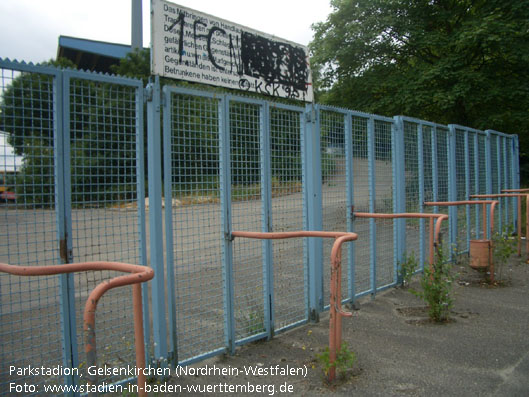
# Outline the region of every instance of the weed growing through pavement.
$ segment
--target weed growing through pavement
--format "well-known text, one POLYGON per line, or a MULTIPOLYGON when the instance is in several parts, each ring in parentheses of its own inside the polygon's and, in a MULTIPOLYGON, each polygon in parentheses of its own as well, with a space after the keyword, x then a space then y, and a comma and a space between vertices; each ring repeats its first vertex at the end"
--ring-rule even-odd
POLYGON ((405 288, 405 287, 409 286, 412 277, 415 273, 419 267, 419 264, 415 257, 413 250, 409 256, 405 252, 403 260, 399 265, 399 274, 401 281, 401 286, 405 288))
POLYGON ((504 266, 507 262, 510 257, 517 251, 516 247, 517 243, 516 239, 511 238, 512 232, 512 227, 505 227, 501 233, 497 232, 493 234, 492 239, 492 252, 494 267, 498 274, 497 280, 500 282, 502 281, 502 275, 504 266))
POLYGON ((447 322, 450 311, 453 305, 453 299, 451 296, 451 291, 454 279, 452 272, 452 266, 446 259, 442 247, 438 246, 436 250, 436 257, 432 267, 426 265, 420 282, 422 289, 421 292, 410 288, 410 292, 424 300, 428 306, 428 312, 430 319, 436 322, 447 322))
POLYGON ((325 376, 328 376, 329 370, 334 367, 338 376, 342 378, 342 379, 346 377, 348 370, 352 368, 356 360, 356 356, 354 352, 350 350, 346 342, 342 342, 340 349, 336 353, 336 359, 334 363, 330 363, 330 356, 329 347, 326 348, 322 354, 316 354, 317 360, 322 364, 325 376))

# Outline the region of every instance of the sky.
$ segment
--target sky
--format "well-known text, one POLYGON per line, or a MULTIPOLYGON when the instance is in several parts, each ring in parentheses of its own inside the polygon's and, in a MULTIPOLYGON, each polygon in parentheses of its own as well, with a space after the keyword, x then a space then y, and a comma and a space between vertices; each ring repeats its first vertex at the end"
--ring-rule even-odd
MULTIPOLYGON (((122 44, 131 44, 131 0, 0 0, 0 58, 36 63, 55 58, 57 54, 58 38, 61 35, 122 44)), ((241 0, 177 0, 176 4, 222 18, 231 22, 307 46, 312 39, 311 25, 316 22, 325 21, 331 11, 330 0, 267 0, 263 1, 241 0)), ((143 0, 143 45, 147 48, 150 44, 150 0, 143 0)))
MULTIPOLYGON (((0 131, 0 172, 11 171, 15 171, 16 168, 21 167, 22 163, 22 157, 15 155, 13 148, 7 143, 6 137, 5 133, 0 131)), ((2 183, 0 177, 0 185, 2 183)))

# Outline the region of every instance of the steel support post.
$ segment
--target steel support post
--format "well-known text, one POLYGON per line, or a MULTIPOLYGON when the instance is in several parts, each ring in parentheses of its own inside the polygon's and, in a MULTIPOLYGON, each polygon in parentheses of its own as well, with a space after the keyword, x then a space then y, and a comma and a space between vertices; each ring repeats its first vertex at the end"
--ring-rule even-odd
MULTIPOLYGON (((307 222, 309 230, 314 231, 321 231, 323 227, 322 209, 321 174, 320 125, 319 110, 318 106, 306 105, 304 131, 305 136, 304 140, 305 144, 306 181, 307 222)), ((319 322, 319 315, 323 308, 323 243, 321 237, 307 240, 308 248, 308 261, 309 305, 310 321, 319 322)))
POLYGON ((161 132, 160 128, 161 116, 161 96, 159 78, 156 75, 154 82, 148 85, 146 94, 147 106, 148 140, 148 186, 149 208, 150 242, 150 265, 155 270, 155 275, 151 285, 152 298, 154 353, 154 360, 161 360, 168 357, 165 295, 163 241, 162 214, 162 171, 161 132))
MULTIPOLYGON (((54 107, 57 115, 54 119, 54 129, 55 137, 54 141, 55 197, 60 255, 61 264, 68 264, 73 262, 71 204, 70 135, 70 78, 65 72, 55 75, 54 96, 54 107)), ((76 330, 75 291, 74 274, 62 274, 59 276, 61 309, 63 346, 63 363, 65 368, 77 368, 79 364, 76 330)), ((64 377, 67 385, 77 384, 79 380, 71 374, 64 377)))
MULTIPOLYGON (((393 177, 393 188, 394 195, 393 199, 394 213, 406 213, 406 195, 405 164, 404 122, 402 116, 396 116, 392 125, 392 141, 393 177)), ((404 259, 407 244, 406 239, 406 219, 402 218, 393 219, 394 225, 394 270, 397 276, 399 273, 397 267, 404 259)), ((395 277, 398 284, 403 281, 395 277)))
MULTIPOLYGON (((449 125, 449 132, 447 136, 448 142, 447 141, 448 159, 448 201, 457 201, 457 177, 456 154, 456 129, 454 125, 449 125)), ((455 207, 449 207, 449 230, 450 235, 449 239, 450 247, 449 253, 450 260, 453 260, 454 250, 457 246, 458 226, 458 209, 455 207)))

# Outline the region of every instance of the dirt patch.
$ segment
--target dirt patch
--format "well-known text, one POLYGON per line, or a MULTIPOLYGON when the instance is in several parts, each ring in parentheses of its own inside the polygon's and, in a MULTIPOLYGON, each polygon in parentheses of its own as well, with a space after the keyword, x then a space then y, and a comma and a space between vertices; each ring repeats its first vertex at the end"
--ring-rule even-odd
POLYGON ((224 355, 206 360, 190 366, 200 372, 177 372, 169 381, 175 394, 192 395, 306 395, 328 394, 347 390, 360 380, 364 372, 363 368, 357 364, 332 384, 328 384, 320 362, 317 358, 317 354, 321 354, 328 344, 328 331, 325 323, 309 325, 279 335, 272 341, 259 341, 240 347, 233 356, 224 355), (206 387, 217 387, 213 393, 206 393, 206 387), (191 393, 191 389, 198 392, 191 393))
POLYGON ((395 309, 398 315, 407 318, 406 323, 412 325, 426 325, 430 324, 439 325, 454 323, 459 319, 470 319, 475 317, 479 315, 479 313, 468 310, 457 311, 453 310, 450 313, 448 320, 440 323, 436 322, 429 318, 427 306, 411 306, 409 307, 400 307, 395 309))

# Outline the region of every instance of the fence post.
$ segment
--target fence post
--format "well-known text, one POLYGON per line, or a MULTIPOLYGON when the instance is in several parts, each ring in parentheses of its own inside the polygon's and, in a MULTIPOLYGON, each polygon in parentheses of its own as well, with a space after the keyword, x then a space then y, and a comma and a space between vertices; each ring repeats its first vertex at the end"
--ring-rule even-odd
MULTIPOLYGON (((486 171, 487 178, 486 179, 486 194, 493 194, 492 187, 492 178, 493 180, 492 171, 492 158, 491 137, 491 133, 488 129, 486 132, 485 147, 486 171)), ((487 222, 487 230, 490 235, 490 229, 489 225, 492 220, 487 218, 484 222, 487 222)), ((492 236, 483 236, 484 239, 488 239, 492 238, 492 236)))
MULTIPOLYGON (((511 135, 511 159, 512 163, 511 167, 511 183, 512 189, 520 189, 520 173, 519 152, 518 135, 511 135)), ((517 230, 518 216, 518 207, 515 203, 515 199, 513 199, 513 208, 514 230, 517 230)))
MULTIPOLYGON (((271 147, 270 124, 270 111, 268 102, 266 100, 260 107, 260 140, 261 154, 261 183, 262 187, 261 191, 263 207, 262 220, 262 232, 272 232, 272 200, 271 181, 272 177, 271 164, 271 147)), ((274 294, 273 261, 273 253, 272 240, 266 239, 262 241, 263 251, 263 274, 264 286, 263 290, 265 323, 265 328, 269 339, 273 337, 275 326, 274 294)))
MULTIPOLYGON (((432 180, 433 198, 434 202, 439 200, 439 191, 438 187, 439 183, 438 172, 438 161, 437 138, 438 140, 437 133, 437 126, 432 126, 431 139, 432 173, 432 180)), ((434 213, 438 213, 438 206, 433 206, 434 213)))
POLYGON ((161 106, 160 102, 161 96, 159 78, 157 75, 154 82, 149 83, 146 90, 148 134, 148 187, 149 209, 150 241, 150 265, 156 271, 151 285, 152 297, 154 360, 161 360, 168 356, 165 299, 164 272, 163 238, 162 221, 162 174, 161 170, 162 164, 160 119, 161 115, 161 106))
MULTIPOLYGON (((501 144, 502 150, 503 162, 502 166, 503 172, 503 176, 502 185, 501 189, 508 189, 510 184, 509 177, 509 169, 507 149, 508 143, 510 139, 503 135, 502 140, 502 146, 501 144)), ((503 213, 502 215, 504 219, 504 225, 509 225, 509 198, 503 198, 503 213)))
MULTIPOLYGON (((402 116, 395 116, 392 126, 393 174, 393 181, 394 191, 393 205, 395 213, 406 213, 406 190, 405 167, 404 121, 402 116)), ((398 274, 400 273, 397 269, 398 264, 402 263, 406 249, 406 219, 394 219, 394 265, 398 274)), ((397 283, 402 283, 399 276, 397 283)))
MULTIPOLYGON (((448 201, 457 201, 457 176, 456 153, 456 129, 454 125, 449 125, 448 142, 448 174, 449 172, 448 181, 448 201)), ((457 248, 458 224, 458 210, 457 206, 451 206, 447 209, 449 210, 450 252, 450 260, 453 260, 454 249, 457 248)))
POLYGON ((513 164, 512 168, 513 172, 512 171, 513 177, 513 181, 512 185, 514 189, 519 189, 520 187, 520 179, 519 156, 519 139, 518 135, 514 135, 512 136, 513 140, 513 153, 512 158, 513 164))
MULTIPOLYGON (((307 222, 309 230, 318 231, 323 229, 321 183, 322 179, 321 166, 320 133, 320 111, 318 107, 311 104, 306 106, 305 113, 304 134, 305 132, 305 145, 306 182, 307 222)), ((319 314, 323 309, 323 243, 321 238, 312 238, 307 240, 308 252, 308 271, 309 309, 310 321, 319 322, 319 314)))
MULTIPOLYGON (((490 141, 489 148, 490 146, 491 171, 492 169, 492 165, 495 164, 496 171, 495 172, 497 180, 496 179, 496 184, 493 184, 493 177, 492 172, 488 179, 491 189, 490 194, 497 194, 501 193, 502 187, 502 177, 503 177, 501 165, 501 142, 502 138, 496 131, 492 130, 486 130, 487 136, 490 137, 490 141), (493 153, 492 149, 494 146, 496 149, 496 155, 494 158, 492 154, 493 153)), ((498 215, 498 221, 499 222, 495 223, 497 230, 501 232, 503 229, 503 220, 501 216, 503 209, 504 198, 498 198, 499 203, 499 207, 495 210, 498 215)))
POLYGON ((167 283, 167 301, 168 319, 170 338, 169 336, 168 356, 169 362, 173 365, 178 365, 178 353, 176 307, 175 286, 174 254, 173 243, 174 245, 172 206, 172 144, 171 140, 172 136, 171 123, 171 108, 172 104, 171 93, 166 90, 165 86, 162 93, 163 97, 163 125, 162 129, 163 141, 163 172, 165 204, 165 211, 164 209, 165 221, 166 255, 167 283))
MULTIPOLYGON (((350 111, 344 116, 345 126, 345 142, 346 164, 346 174, 347 206, 348 210, 346 215, 347 219, 347 232, 354 232, 354 225, 352 213, 354 208, 354 172, 353 155, 352 132, 352 115, 350 111)), ((348 244, 348 293, 351 302, 355 302, 355 244, 348 244)))
POLYGON ((223 249, 222 266, 223 270, 224 318, 225 344, 227 349, 230 354, 234 354, 236 346, 235 343, 236 335, 235 328, 233 272, 233 247, 231 234, 232 230, 231 213, 231 176, 230 153, 230 120, 229 115, 230 101, 228 96, 223 96, 219 103, 219 135, 220 179, 221 219, 224 237, 223 242, 223 249))
MULTIPOLYGON (((479 158, 480 154, 479 147, 479 140, 478 133, 474 132, 473 136, 474 138, 472 143, 474 147, 474 165, 470 165, 474 167, 474 192, 471 194, 479 194, 480 190, 479 169, 480 171, 479 162, 479 158)), ((479 211, 475 211, 475 226, 476 234, 475 239, 479 239, 481 227, 480 226, 480 218, 479 211)))
MULTIPOLYGON (((139 225, 141 236, 140 240, 141 260, 141 265, 148 266, 147 250, 146 224, 145 195, 145 164, 144 149, 145 145, 144 138, 144 93, 143 84, 139 84, 136 90, 136 129, 137 133, 136 148, 136 156, 138 181, 136 193, 137 191, 139 225)), ((144 344, 146 355, 146 362, 149 362, 151 353, 150 350, 150 321, 148 287, 147 283, 141 283, 142 296, 144 335, 144 344)))
MULTIPOLYGON (((54 118, 55 135, 54 140, 55 190, 55 202, 57 218, 60 255, 61 264, 67 264, 73 261, 71 205, 70 136, 70 96, 69 77, 65 71, 55 75, 55 89, 57 94, 54 99, 54 105, 57 117, 54 118)), ((76 330, 75 291, 74 274, 63 274, 59 276, 60 290, 60 300, 61 320, 63 343, 63 361, 65 368, 77 368, 79 364, 76 330)), ((78 384, 78 380, 74 375, 69 375, 64 377, 67 385, 78 384)), ((72 392, 67 395, 74 395, 72 392)))
MULTIPOLYGON (((418 158, 419 196, 419 212, 422 213, 424 212, 425 191, 424 180, 425 175, 424 168, 424 136, 423 125, 421 122, 418 126, 417 135, 418 158)), ((425 270, 424 269, 425 257, 425 237, 426 233, 425 228, 425 220, 421 218, 420 223, 420 256, 419 260, 421 271, 425 270)))
MULTIPOLYGON (((469 137, 468 130, 464 129, 464 141, 465 163, 465 194, 464 199, 468 201, 470 194, 470 166, 471 168, 470 159, 470 152, 469 137)), ((471 222, 470 218, 471 214, 470 210, 470 206, 466 206, 466 249, 468 252, 470 248, 471 232, 471 222)))

